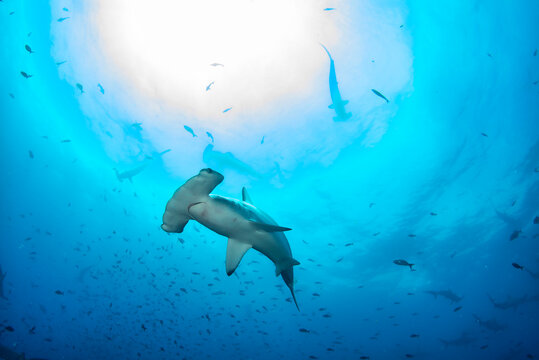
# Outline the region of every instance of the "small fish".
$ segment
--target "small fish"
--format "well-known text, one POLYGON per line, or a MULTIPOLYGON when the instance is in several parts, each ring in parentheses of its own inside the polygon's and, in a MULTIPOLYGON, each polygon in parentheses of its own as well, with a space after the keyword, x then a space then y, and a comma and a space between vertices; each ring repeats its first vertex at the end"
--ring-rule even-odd
POLYGON ((5 326, 4 329, 9 332, 14 332, 14 328, 13 327, 8 325, 9 326, 5 326))
POLYGON ((407 353, 406 355, 405 353, 405 357, 407 358, 411 358, 415 357, 411 354, 407 353))
POLYGON ((539 216, 536 216, 533 221, 533 224, 539 224, 539 216))
POLYGON ((27 152, 29 153, 29 156, 32 160, 34 157, 34 155, 32 151, 27 152))
POLYGON ((511 234, 510 239, 510 241, 517 239, 522 231, 520 230, 516 230, 511 234))
POLYGON ((462 306, 459 306, 457 307, 452 311, 456 312, 462 309, 462 306))
POLYGON ((69 139, 64 139, 59 142, 63 143, 69 143, 72 141, 69 139))
POLYGON ((68 12, 69 11, 68 8, 64 7, 63 10, 64 11, 68 12))
POLYGON ((405 266, 409 266, 411 271, 416 271, 412 268, 415 264, 408 263, 406 260, 400 259, 396 259, 398 260, 393 260, 393 263, 397 265, 405 266))
POLYGON ((345 258, 341 257, 335 261, 338 263, 340 262, 345 258))
POLYGON ((213 136, 210 132, 206 132, 207 135, 212 141, 213 144, 214 140, 213 136))
POLYGON ((310 333, 310 331, 309 330, 304 328, 300 328, 299 331, 299 332, 306 333, 310 333))
POLYGON ((59 66, 67 62, 68 61, 62 61, 54 63, 58 66, 59 66))
POLYGON ((15 98, 14 94, 10 93, 8 94, 12 99, 16 99, 15 98))
POLYGON ((34 50, 33 52, 30 46, 26 44, 25 47, 25 48, 30 54, 35 53, 34 50))
POLYGON ((345 244, 345 247, 348 247, 354 245, 354 243, 349 243, 345 244))
POLYGON ((57 290, 56 289, 55 294, 60 295, 64 295, 64 292, 60 291, 61 290, 57 290))
POLYGON ((331 11, 336 9, 334 8, 325 8, 322 10, 327 11, 331 11))
POLYGON ((29 334, 35 334, 35 332, 36 326, 34 326, 29 330, 29 334))
POLYGON ((432 212, 430 212, 430 215, 432 216, 436 216, 439 214, 432 212))
POLYGON ((221 112, 225 113, 231 110, 233 108, 231 107, 229 108, 227 108, 221 112))
POLYGON ((389 103, 389 101, 383 94, 378 91, 374 89, 371 89, 371 90, 373 93, 386 101, 386 103, 389 103))
POLYGON ((373 234, 373 236, 377 236, 381 233, 379 232, 377 232, 373 234))
POLYGON ((99 82, 97 85, 99 89, 102 94, 105 94, 105 91, 103 87, 99 82))
POLYGON ((210 64, 210 66, 217 67, 219 66, 224 67, 224 65, 219 63, 214 63, 210 64))
POLYGON ((57 19, 58 22, 62 22, 70 18, 71 17, 62 17, 57 19))
POLYGON ((411 334, 410 337, 413 338, 417 338, 421 336, 418 334, 411 334))
POLYGON ((20 72, 23 77, 27 79, 31 78, 33 75, 30 75, 23 71, 20 72))
POLYGON ((479 348, 482 350, 486 349, 488 346, 489 345, 483 345, 479 348))
POLYGON ((147 329, 143 323, 141 326, 141 327, 145 332, 147 329))
POLYGON ((485 137, 489 137, 488 136, 486 133, 482 132, 481 131, 481 135, 485 137))
POLYGON ((83 87, 83 85, 79 83, 76 83, 76 86, 79 91, 80 89, 81 94, 85 93, 84 92, 83 87))
POLYGON ((206 86, 206 91, 209 91, 214 83, 214 81, 213 81, 206 86))
POLYGON ((370 203, 369 206, 369 208, 371 208, 376 204, 374 203, 370 203))
POLYGON ((184 129, 188 132, 194 137, 198 137, 197 136, 194 132, 193 129, 186 125, 184 125, 184 129))
POLYGON ((513 267, 517 269, 524 270, 524 267, 520 265, 517 263, 513 262, 512 265, 513 267))
POLYGON ((415 234, 409 234, 408 237, 413 238, 417 237, 416 236, 415 234))

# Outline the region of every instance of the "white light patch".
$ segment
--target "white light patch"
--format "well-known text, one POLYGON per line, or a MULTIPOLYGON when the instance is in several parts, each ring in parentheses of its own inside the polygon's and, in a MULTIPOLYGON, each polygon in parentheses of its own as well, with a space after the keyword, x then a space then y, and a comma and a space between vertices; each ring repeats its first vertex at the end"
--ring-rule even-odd
POLYGON ((124 0, 101 0, 95 16, 99 24, 101 48, 125 81, 131 83, 148 100, 155 100, 189 117, 195 117, 199 123, 213 122, 223 116, 223 111, 229 108, 232 115, 228 121, 239 121, 238 114, 251 114, 259 112, 266 106, 276 105, 277 101, 300 96, 312 89, 313 81, 323 62, 309 59, 320 59, 319 40, 328 41, 337 34, 330 16, 324 12, 321 2, 276 0, 270 1, 236 0, 171 1, 167 0, 142 1, 124 0))

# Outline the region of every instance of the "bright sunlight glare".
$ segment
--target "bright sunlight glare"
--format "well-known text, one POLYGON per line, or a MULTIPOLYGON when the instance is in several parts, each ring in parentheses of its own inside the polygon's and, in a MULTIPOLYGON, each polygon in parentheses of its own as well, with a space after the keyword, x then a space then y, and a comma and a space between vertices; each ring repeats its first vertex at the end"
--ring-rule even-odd
POLYGON ((105 53, 115 65, 119 74, 145 97, 158 101, 188 117, 196 117, 199 122, 214 121, 223 116, 223 111, 232 107, 231 116, 227 121, 238 119, 237 114, 255 114, 267 107, 303 95, 311 89, 312 82, 322 66, 327 67, 327 60, 320 56, 319 41, 333 42, 337 32, 332 19, 324 13, 322 3, 318 1, 289 1, 283 0, 265 1, 249 0, 223 1, 215 0, 193 1, 176 1, 164 0, 146 1, 120 0, 114 1, 102 0, 99 5, 97 15, 100 31, 100 40, 105 53))

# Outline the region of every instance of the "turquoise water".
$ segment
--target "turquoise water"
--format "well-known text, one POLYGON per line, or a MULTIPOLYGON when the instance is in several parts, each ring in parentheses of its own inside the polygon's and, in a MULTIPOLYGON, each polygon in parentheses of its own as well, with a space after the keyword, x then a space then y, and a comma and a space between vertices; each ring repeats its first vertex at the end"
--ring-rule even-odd
POLYGON ((3 277, 0 289, 0 359, 24 352, 27 358, 84 359, 531 359, 539 357, 539 100, 539 3, 535 1, 393 1, 261 3, 248 1, 228 14, 227 4, 202 16, 184 3, 168 9, 166 0, 154 3, 1 0, 0 5, 2 191, 0 261, 3 277), (225 177, 212 193, 240 200, 245 186, 255 206, 269 214, 278 225, 293 229, 284 233, 299 265, 293 266, 298 312, 284 281, 275 276, 275 265, 255 249, 247 251, 234 274, 226 276, 227 239, 191 219, 182 233, 167 233, 160 228, 165 207, 176 189, 208 166, 225 177), (174 32, 190 18, 193 32, 174 32), (261 13, 274 22, 251 21, 261 13))

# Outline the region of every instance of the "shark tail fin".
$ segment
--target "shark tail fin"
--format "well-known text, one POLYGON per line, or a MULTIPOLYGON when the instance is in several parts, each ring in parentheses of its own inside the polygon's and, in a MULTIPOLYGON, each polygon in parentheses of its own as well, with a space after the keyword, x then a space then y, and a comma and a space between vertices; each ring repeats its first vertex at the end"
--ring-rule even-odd
POLYGON ((300 310, 295 296, 295 292, 294 292, 293 288, 290 288, 291 294, 294 302, 297 308, 298 312, 300 312, 300 310))
POLYGON ((276 263, 276 272, 275 270, 276 276, 282 275, 281 274, 282 272, 292 267, 300 264, 298 261, 292 258, 288 258, 288 259, 280 261, 281 262, 276 263))
POLYGON ((120 176, 120 174, 116 168, 113 168, 113 170, 114 170, 117 177, 120 182, 123 182, 123 180, 120 176))
POLYGON ((409 264, 410 269, 411 271, 415 271, 415 269, 413 269, 413 266, 416 264, 409 264))

